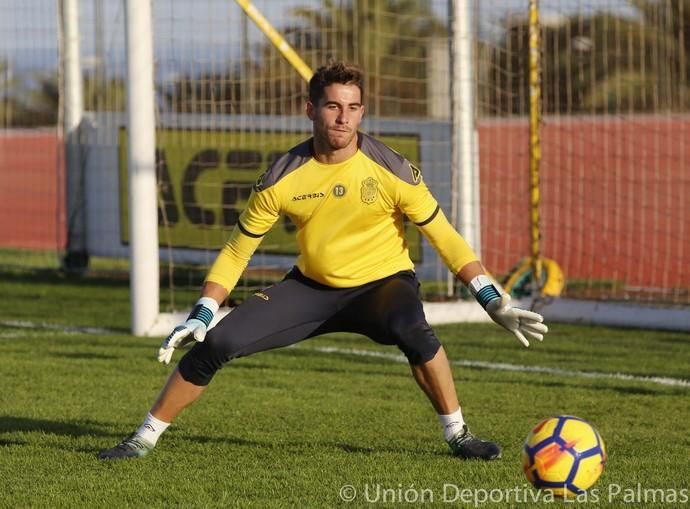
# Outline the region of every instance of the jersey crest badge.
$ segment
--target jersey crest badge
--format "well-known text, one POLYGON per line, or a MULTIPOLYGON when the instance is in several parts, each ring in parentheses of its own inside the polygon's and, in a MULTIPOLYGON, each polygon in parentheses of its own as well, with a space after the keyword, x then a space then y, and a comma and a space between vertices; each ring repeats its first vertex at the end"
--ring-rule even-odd
POLYGON ((420 169, 413 164, 409 162, 409 166, 411 173, 412 179, 414 184, 418 184, 421 182, 422 178, 422 174, 420 169))
POLYGON ((374 203, 378 196, 378 183, 373 177, 369 177, 362 181, 361 194, 361 199, 363 203, 369 204, 374 203))

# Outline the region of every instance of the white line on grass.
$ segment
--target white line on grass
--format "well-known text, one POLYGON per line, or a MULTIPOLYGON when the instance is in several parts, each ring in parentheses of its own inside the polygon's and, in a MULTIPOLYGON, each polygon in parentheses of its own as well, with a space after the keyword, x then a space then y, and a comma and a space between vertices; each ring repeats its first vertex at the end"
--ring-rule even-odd
POLYGON ((101 335, 118 334, 119 332, 109 329, 93 327, 89 327, 69 326, 57 324, 53 324, 42 322, 34 322, 15 320, 5 320, 0 322, 0 326, 7 327, 25 329, 50 330, 68 333, 90 334, 101 335))
POLYGON ((17 331, 13 332, 0 332, 0 339, 7 339, 22 338, 27 337, 28 334, 24 331, 17 331))
MULTIPOLYGON (((656 384, 675 387, 685 387, 690 388, 690 380, 667 377, 634 375, 623 373, 614 373, 561 369, 542 366, 532 366, 517 364, 488 362, 487 361, 459 360, 450 362, 454 365, 472 368, 499 371, 535 373, 563 376, 597 379, 612 379, 656 384)), ((69 326, 39 322, 19 321, 0 321, 0 326, 25 329, 38 329, 58 331, 69 333, 91 334, 95 335, 118 334, 118 331, 104 328, 69 326)), ((396 362, 407 363, 407 359, 401 354, 358 349, 345 349, 334 347, 306 347, 301 344, 290 347, 304 350, 308 350, 337 355, 349 355, 387 359, 396 362)), ((14 332, 0 333, 0 338, 20 337, 22 333, 14 332)))
MULTIPOLYGON (((690 387, 690 380, 667 377, 633 375, 622 373, 612 373, 564 369, 539 366, 533 366, 505 363, 499 363, 484 361, 460 360, 451 362, 451 364, 466 367, 499 371, 537 373, 561 376, 588 378, 601 378, 650 383, 676 387, 690 387)), ((381 358, 399 362, 408 363, 404 355, 391 353, 357 349, 343 349, 335 347, 306 347, 299 345, 300 349, 317 351, 323 353, 341 355, 350 355, 381 358)))

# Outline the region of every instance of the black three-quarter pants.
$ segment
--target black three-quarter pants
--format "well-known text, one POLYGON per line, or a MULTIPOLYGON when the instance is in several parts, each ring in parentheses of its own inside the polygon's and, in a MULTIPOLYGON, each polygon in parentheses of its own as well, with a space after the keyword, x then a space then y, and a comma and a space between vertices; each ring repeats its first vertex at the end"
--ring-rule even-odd
POLYGON ((185 380, 199 386, 207 385, 217 370, 231 359, 293 344, 308 338, 331 332, 350 332, 362 334, 381 344, 398 346, 412 365, 422 364, 432 359, 440 347, 440 343, 426 320, 418 293, 419 284, 413 271, 405 271, 353 288, 333 288, 318 283, 304 276, 297 268, 293 268, 281 282, 254 294, 225 317, 207 334, 204 342, 196 343, 179 362, 179 372, 185 380))

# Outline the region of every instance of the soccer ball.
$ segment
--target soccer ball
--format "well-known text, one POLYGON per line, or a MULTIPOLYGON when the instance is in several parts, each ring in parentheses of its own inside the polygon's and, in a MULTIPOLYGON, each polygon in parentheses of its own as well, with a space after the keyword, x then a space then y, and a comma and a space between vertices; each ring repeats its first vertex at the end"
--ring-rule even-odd
POLYGON ((548 490, 558 496, 567 497, 582 494, 596 482, 602 473, 606 459, 606 452, 604 443, 596 429, 588 422, 578 417, 564 415, 544 419, 534 427, 525 440, 522 455, 522 465, 528 480, 537 488, 548 490))

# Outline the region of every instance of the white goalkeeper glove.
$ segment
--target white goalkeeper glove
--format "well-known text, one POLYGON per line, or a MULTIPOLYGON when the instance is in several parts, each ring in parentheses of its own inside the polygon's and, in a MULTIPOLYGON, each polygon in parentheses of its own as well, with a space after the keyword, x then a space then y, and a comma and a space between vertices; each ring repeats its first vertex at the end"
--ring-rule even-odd
POLYGON ((185 323, 175 327, 171 333, 163 342, 158 353, 158 361, 167 364, 169 363, 175 349, 186 345, 193 341, 202 342, 204 341, 208 328, 215 314, 219 308, 219 304, 213 299, 208 297, 203 297, 198 300, 185 323))
POLYGON ((513 307, 510 303, 510 295, 503 293, 502 295, 487 275, 479 275, 472 279, 468 286, 472 294, 495 322, 514 334, 525 347, 529 347, 529 341, 525 336, 542 341, 544 334, 548 332, 548 327, 543 323, 543 317, 538 313, 513 307))

